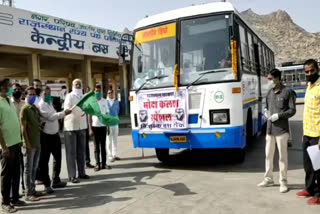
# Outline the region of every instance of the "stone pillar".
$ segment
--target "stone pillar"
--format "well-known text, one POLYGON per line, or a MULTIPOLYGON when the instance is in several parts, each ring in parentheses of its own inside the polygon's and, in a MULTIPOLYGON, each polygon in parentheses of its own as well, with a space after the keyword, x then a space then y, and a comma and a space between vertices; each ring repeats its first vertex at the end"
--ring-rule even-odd
POLYGON ((40 72, 40 58, 38 54, 34 53, 32 53, 28 58, 28 73, 29 85, 31 85, 33 79, 41 79, 40 72))
POLYGON ((109 78, 108 75, 107 70, 105 67, 104 70, 102 74, 102 85, 103 95, 105 99, 107 97, 107 93, 109 88, 108 79, 109 78))
POLYGON ((73 78, 73 74, 71 71, 68 75, 67 83, 68 93, 71 89, 72 91, 72 84, 73 78))
MULTIPOLYGON (((113 73, 109 75, 109 77, 111 80, 111 85, 112 89, 114 92, 115 93, 116 91, 116 75, 117 74, 113 73)), ((113 94, 115 95, 116 95, 116 94, 113 94)))
POLYGON ((129 104, 128 100, 129 94, 128 85, 128 81, 127 68, 126 64, 122 64, 124 65, 119 66, 120 80, 120 84, 121 102, 121 114, 127 116, 129 116, 129 104))
POLYGON ((91 60, 89 58, 85 57, 83 63, 81 64, 83 64, 82 68, 83 84, 83 88, 85 89, 89 86, 91 90, 92 90, 94 86, 93 83, 92 73, 91 66, 91 60))

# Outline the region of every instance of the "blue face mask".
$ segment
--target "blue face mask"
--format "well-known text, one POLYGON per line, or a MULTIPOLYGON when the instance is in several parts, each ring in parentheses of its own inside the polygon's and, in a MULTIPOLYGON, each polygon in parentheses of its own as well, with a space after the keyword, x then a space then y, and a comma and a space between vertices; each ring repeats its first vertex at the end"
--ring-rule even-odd
POLYGON ((11 97, 13 93, 13 88, 9 88, 8 92, 6 94, 7 97, 11 97))
POLYGON ((36 96, 29 96, 28 99, 28 104, 33 105, 34 104, 36 100, 36 96))

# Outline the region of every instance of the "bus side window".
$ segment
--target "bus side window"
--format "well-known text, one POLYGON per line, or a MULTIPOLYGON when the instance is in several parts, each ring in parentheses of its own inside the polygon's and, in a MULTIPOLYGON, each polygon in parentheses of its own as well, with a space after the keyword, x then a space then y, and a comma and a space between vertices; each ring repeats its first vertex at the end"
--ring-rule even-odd
POLYGON ((241 47, 241 62, 242 70, 245 72, 249 72, 248 66, 249 60, 249 53, 247 39, 245 28, 240 25, 239 26, 240 37, 241 47))

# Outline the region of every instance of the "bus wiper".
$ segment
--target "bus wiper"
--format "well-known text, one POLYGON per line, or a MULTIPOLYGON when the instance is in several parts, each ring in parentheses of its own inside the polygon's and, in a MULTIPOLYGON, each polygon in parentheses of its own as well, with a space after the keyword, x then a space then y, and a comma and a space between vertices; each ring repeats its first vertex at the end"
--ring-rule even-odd
MULTIPOLYGON (((142 54, 142 48, 140 49, 136 43, 135 46, 142 54)), ((140 45, 141 47, 141 44, 140 45)))
POLYGON ((136 91, 136 94, 144 87, 146 83, 152 80, 166 78, 164 77, 168 77, 168 75, 160 75, 158 76, 157 76, 147 79, 146 80, 136 91))
POLYGON ((199 74, 200 76, 194 81, 187 86, 187 89, 191 86, 195 84, 197 82, 204 76, 207 74, 213 73, 217 73, 224 72, 227 70, 224 68, 222 69, 218 69, 208 70, 204 71, 199 74))

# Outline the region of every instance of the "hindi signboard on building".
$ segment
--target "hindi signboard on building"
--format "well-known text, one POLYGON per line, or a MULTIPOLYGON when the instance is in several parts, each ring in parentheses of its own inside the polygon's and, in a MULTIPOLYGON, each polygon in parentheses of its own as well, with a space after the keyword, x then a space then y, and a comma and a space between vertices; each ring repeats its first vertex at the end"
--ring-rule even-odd
POLYGON ((0 44, 5 45, 24 47, 57 51, 96 56, 115 58, 119 58, 119 46, 121 38, 121 33, 114 31, 59 18, 10 7, 0 5, 0 44))
POLYGON ((160 92, 142 92, 138 94, 137 99, 139 106, 139 128, 144 130, 165 129, 182 129, 187 128, 187 123, 186 100, 186 90, 180 90, 177 92, 170 90, 164 90, 160 92))

